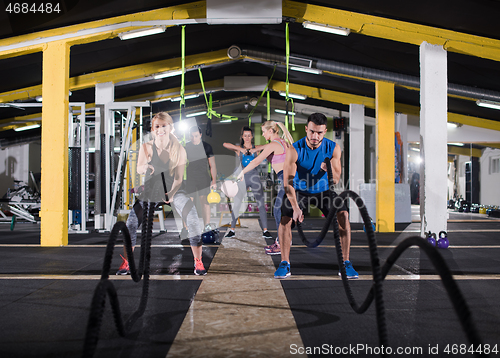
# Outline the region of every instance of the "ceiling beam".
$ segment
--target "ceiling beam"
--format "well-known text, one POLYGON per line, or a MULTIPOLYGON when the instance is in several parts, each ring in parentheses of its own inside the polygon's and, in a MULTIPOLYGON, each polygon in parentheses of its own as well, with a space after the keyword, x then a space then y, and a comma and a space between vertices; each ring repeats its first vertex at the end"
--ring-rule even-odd
POLYGON ((48 42, 65 40, 71 45, 81 44, 99 41, 116 37, 120 33, 143 27, 151 27, 155 25, 165 24, 164 26, 172 26, 185 23, 187 19, 191 23, 205 22, 206 12, 206 5, 205 1, 200 1, 191 3, 115 17, 47 30, 24 35, 16 36, 0 40, 0 59, 2 59, 42 51, 48 42), (169 21, 174 21, 170 25, 169 21))
MULTIPOLYGON (((94 87, 96 83, 112 82, 115 83, 139 79, 145 79, 157 73, 181 69, 181 58, 170 59, 113 69, 104 71, 96 72, 70 78, 69 86, 71 91, 75 91, 94 87)), ((211 52, 187 56, 185 59, 187 68, 191 68, 197 66, 206 66, 233 61, 227 57, 227 50, 220 50, 211 52)), ((42 95, 42 85, 38 85, 6 92, 0 94, 0 103, 5 103, 22 100, 33 99, 38 96, 42 95)))
POLYGON ((481 158, 482 154, 482 149, 452 146, 448 145, 448 154, 469 156, 481 158))
POLYGON ((435 27, 427 26, 370 15, 363 14, 342 10, 293 1, 283 0, 283 16, 295 18, 299 22, 309 21, 341 27, 348 28, 354 33, 396 41, 420 46, 424 41, 431 44, 440 45, 448 51, 484 58, 500 62, 500 40, 467 34, 435 27))

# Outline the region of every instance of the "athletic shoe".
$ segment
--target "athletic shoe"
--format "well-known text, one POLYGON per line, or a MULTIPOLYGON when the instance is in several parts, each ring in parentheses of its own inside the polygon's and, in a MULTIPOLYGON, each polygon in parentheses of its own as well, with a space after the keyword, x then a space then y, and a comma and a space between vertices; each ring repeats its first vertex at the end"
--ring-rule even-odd
POLYGON ((271 234, 266 230, 267 231, 263 231, 263 233, 262 237, 266 239, 271 239, 273 238, 271 234))
MULTIPOLYGON (((354 269, 351 262, 349 261, 344 261, 344 265, 346 272, 346 274, 347 278, 352 279, 356 279, 359 277, 357 272, 354 269)), ((339 270, 339 276, 341 276, 341 272, 339 270)))
POLYGON ((211 226, 212 225, 209 224, 205 225, 205 226, 203 230, 203 232, 208 232, 212 230, 211 226))
POLYGON ((121 255, 120 255, 122 258, 122 262, 120 266, 118 272, 117 270, 116 275, 125 275, 130 274, 129 264, 127 259, 126 259, 121 255))
POLYGON ((279 279, 284 279, 289 277, 290 276, 291 276, 290 268, 290 264, 286 261, 282 261, 279 266, 277 270, 275 271, 274 278, 279 279))
POLYGON ((275 246, 276 242, 273 243, 273 244, 265 246, 264 248, 266 252, 267 251, 270 250, 275 246))
POLYGON ((233 230, 229 230, 225 236, 227 238, 235 238, 236 236, 234 231, 233 230))
POLYGON ((206 275, 207 273, 206 269, 204 267, 202 260, 200 259, 195 258, 194 261, 194 271, 195 275, 206 275))
POLYGON ((265 250, 266 254, 271 255, 277 255, 281 254, 281 252, 280 245, 277 243, 274 244, 269 246, 269 249, 267 249, 267 246, 265 250))

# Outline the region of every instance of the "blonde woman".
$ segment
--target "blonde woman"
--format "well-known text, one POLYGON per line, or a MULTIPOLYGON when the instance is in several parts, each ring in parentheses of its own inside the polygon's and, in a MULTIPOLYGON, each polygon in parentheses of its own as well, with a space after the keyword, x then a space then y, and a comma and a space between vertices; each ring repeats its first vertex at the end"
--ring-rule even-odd
MULTIPOLYGON (((278 179, 281 183, 274 203, 273 210, 277 230, 279 229, 279 225, 281 218, 281 205, 285 193, 283 185, 283 170, 287 148, 293 144, 293 138, 282 122, 268 121, 262 124, 262 136, 270 143, 255 148, 262 150, 260 154, 247 165, 242 172, 238 175, 238 179, 242 179, 244 175, 259 165, 266 158, 271 164, 273 169, 276 174, 278 179)), ((266 253, 270 255, 277 255, 281 253, 279 238, 277 237, 274 244, 265 247, 266 253)))
MULTIPOLYGON (((140 148, 137 165, 137 173, 145 175, 145 189, 131 211, 127 220, 127 225, 132 241, 132 248, 134 248, 137 238, 136 232, 142 221, 143 202, 148 201, 155 205, 155 203, 168 203, 187 224, 190 243, 194 258, 194 274, 199 275, 205 275, 206 271, 202 262, 202 241, 197 212, 191 200, 184 191, 183 178, 186 161, 186 152, 184 148, 172 133, 173 121, 170 115, 165 112, 160 112, 154 116, 151 122, 151 128, 152 140, 143 144, 140 148), (165 193, 164 187, 168 188, 165 193)), ((125 275, 129 273, 129 264, 124 250, 125 256, 116 275, 125 275)))

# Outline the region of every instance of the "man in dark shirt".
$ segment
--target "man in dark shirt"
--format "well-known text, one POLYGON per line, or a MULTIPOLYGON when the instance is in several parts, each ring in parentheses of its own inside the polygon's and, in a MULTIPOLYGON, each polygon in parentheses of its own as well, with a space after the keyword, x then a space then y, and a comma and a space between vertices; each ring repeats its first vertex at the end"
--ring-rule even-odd
POLYGON ((193 201, 195 196, 199 197, 202 208, 202 215, 205 227, 210 223, 210 207, 207 201, 207 196, 210 192, 210 189, 216 189, 216 179, 217 173, 214 154, 211 145, 201 139, 202 136, 200 127, 194 125, 190 130, 190 142, 187 142, 185 146, 188 162, 187 170, 186 191, 191 197, 193 201))

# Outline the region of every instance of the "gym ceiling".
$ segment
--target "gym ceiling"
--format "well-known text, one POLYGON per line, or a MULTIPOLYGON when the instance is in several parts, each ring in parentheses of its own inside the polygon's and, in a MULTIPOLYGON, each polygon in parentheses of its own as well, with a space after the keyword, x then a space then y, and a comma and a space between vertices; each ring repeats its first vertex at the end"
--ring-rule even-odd
MULTIPOLYGON (((185 27, 185 94, 200 93, 202 89, 198 68, 201 68, 205 89, 212 93, 215 112, 243 116, 254 108, 251 104, 261 95, 258 91, 224 91, 224 76, 264 76, 272 79, 269 85, 273 107, 285 109, 285 99, 278 93, 286 88, 286 23, 288 23, 290 55, 302 64, 324 70, 320 75, 289 70, 290 93, 306 95, 306 100, 294 100, 298 110, 297 121, 304 120, 306 112, 317 107, 348 111, 349 103, 365 104, 367 115, 375 116, 375 80, 384 80, 395 83, 396 112, 419 116, 419 46, 423 41, 443 46, 448 52, 448 121, 500 131, 500 110, 478 107, 476 101, 482 99, 500 102, 500 32, 498 26, 500 15, 500 0, 454 0, 407 2, 399 0, 372 1, 368 0, 283 1, 283 21, 278 24, 212 25, 194 19, 204 20, 206 16, 206 2, 112 0, 58 1, 61 11, 57 14, 10 13, 2 10, 0 16, 0 147, 40 138, 40 128, 16 133, 15 128, 41 122, 41 107, 31 106, 41 94, 43 39, 77 33, 77 38, 70 50, 70 102, 85 102, 90 118, 95 100, 95 83, 114 81, 116 101, 153 101, 152 110, 179 111, 179 103, 167 99, 179 96, 181 76, 154 79, 153 74, 181 68, 181 25, 167 26, 164 33, 122 41, 117 35, 132 29, 125 26, 135 21, 179 20, 188 22, 185 27), (303 28, 304 20, 351 29, 347 37, 303 28), (228 57, 228 49, 238 56, 228 57)), ((205 108, 205 97, 186 100, 186 114, 205 108)), ((254 112, 267 113, 265 96, 254 112)))

